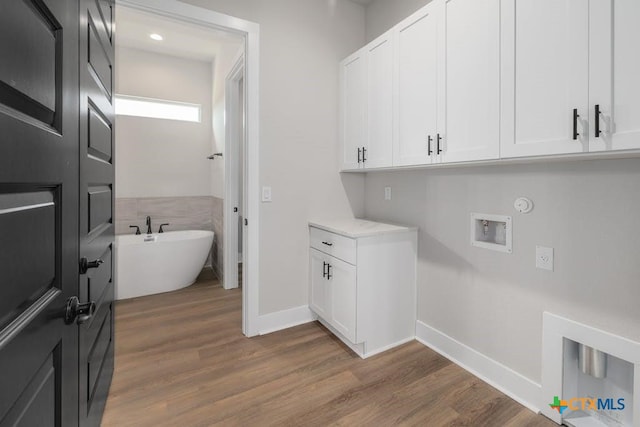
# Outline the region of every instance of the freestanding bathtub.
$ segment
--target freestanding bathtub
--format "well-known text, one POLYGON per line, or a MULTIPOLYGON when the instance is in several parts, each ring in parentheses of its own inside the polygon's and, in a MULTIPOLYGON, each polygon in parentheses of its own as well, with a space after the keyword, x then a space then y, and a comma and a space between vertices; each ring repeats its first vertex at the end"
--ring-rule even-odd
POLYGON ((212 245, 214 233, 210 231, 178 231, 147 235, 117 235, 115 241, 116 263, 116 299, 125 299, 167 292, 184 288, 194 283, 204 265, 212 245))

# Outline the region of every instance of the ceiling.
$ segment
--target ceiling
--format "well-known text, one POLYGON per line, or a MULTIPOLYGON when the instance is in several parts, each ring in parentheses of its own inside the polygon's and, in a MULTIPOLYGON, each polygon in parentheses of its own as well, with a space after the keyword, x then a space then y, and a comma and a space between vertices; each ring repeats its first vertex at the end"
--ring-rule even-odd
POLYGON ((116 45, 120 47, 126 47, 197 60, 211 62, 221 50, 235 47, 240 48, 243 42, 243 37, 227 32, 183 22, 143 12, 125 7, 118 7, 116 11, 117 32, 116 39, 116 45), (149 36, 154 33, 159 34, 165 39, 161 41, 154 41, 149 36))

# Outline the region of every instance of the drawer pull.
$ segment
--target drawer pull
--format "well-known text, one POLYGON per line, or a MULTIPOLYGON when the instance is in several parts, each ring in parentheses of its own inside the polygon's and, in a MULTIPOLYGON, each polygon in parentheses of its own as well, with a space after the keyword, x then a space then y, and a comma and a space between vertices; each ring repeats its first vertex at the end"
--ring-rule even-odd
POLYGON ((329 243, 329 242, 324 241, 321 243, 327 246, 331 246, 329 247, 333 246, 333 243, 329 243))

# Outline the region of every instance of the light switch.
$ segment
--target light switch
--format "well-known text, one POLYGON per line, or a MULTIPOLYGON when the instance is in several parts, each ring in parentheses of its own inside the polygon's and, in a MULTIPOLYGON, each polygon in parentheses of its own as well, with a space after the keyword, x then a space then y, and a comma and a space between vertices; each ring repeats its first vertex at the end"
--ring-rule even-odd
POLYGON ((392 191, 391 187, 385 187, 384 192, 384 199, 387 200, 391 200, 392 196, 392 191))
POLYGON ((548 247, 536 246, 536 268, 552 271, 554 271, 554 249, 548 247))
POLYGON ((266 202, 268 203, 272 202, 272 188, 269 186, 264 186, 262 189, 262 202, 266 202))

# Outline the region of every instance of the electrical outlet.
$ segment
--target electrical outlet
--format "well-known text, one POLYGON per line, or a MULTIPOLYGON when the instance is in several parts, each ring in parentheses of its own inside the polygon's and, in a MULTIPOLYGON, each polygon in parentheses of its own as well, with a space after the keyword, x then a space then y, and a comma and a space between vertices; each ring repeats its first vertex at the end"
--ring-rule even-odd
POLYGON ((262 202, 272 202, 272 190, 270 186, 264 186, 262 189, 262 202))
POLYGON ((552 248, 540 246, 536 246, 536 268, 542 269, 550 271, 554 271, 554 249, 552 248))
POLYGON ((392 196, 392 192, 391 187, 385 187, 384 192, 384 199, 387 200, 391 200, 392 196))

